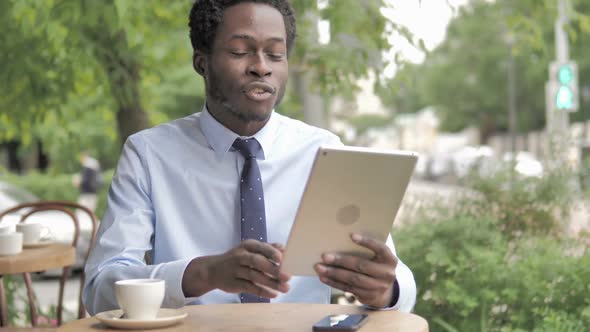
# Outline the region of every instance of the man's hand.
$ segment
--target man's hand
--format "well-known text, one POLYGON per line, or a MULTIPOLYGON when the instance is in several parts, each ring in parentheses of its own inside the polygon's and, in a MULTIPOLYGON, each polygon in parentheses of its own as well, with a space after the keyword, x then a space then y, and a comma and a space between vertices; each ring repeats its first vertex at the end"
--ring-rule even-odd
POLYGON ((276 291, 286 293, 289 289, 287 282, 290 278, 288 274, 279 271, 279 266, 282 261, 282 246, 278 244, 270 244, 253 240, 244 240, 240 245, 221 255, 199 257, 192 260, 185 270, 182 281, 182 288, 186 297, 198 297, 216 288, 231 293, 249 293, 268 298, 273 298, 277 296, 276 291))
POLYGON ((352 234, 351 238, 357 244, 367 248, 374 252, 375 256, 371 259, 364 258, 352 255, 333 253, 327 253, 322 255, 323 262, 315 265, 314 267, 322 282, 330 286, 341 290, 347 292, 353 293, 360 302, 367 305, 380 308, 389 306, 392 299, 394 280, 395 282, 395 269, 398 261, 389 248, 384 243, 368 237, 364 237, 358 234, 352 234))

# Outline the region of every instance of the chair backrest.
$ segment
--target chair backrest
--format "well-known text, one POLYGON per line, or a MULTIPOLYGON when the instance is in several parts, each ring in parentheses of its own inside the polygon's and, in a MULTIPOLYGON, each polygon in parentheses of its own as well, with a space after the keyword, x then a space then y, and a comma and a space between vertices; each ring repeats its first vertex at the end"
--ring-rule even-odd
MULTIPOLYGON (((25 222, 32 216, 43 211, 59 211, 70 217, 74 225, 74 233, 71 246, 79 250, 80 222, 77 215, 80 212, 86 214, 90 220, 92 224, 90 237, 88 245, 84 253, 83 263, 85 265, 95 241, 98 224, 98 220, 95 214, 89 209, 77 203, 68 201, 41 201, 21 204, 0 213, 0 221, 7 215, 14 213, 23 212, 20 217, 20 222, 25 222)), ((63 267, 60 279, 57 312, 57 324, 61 325, 63 321, 63 311, 64 289, 66 280, 69 275, 71 267, 63 267)), ((32 280, 29 272, 24 274, 32 326, 37 326, 37 314, 32 285, 32 280)), ((86 312, 82 300, 82 292, 85 280, 85 274, 83 269, 80 276, 80 284, 78 298, 78 319, 85 318, 86 312)), ((0 294, 0 298, 4 298, 5 294, 0 294)), ((3 293, 3 289, 0 289, 1 293, 3 293)))

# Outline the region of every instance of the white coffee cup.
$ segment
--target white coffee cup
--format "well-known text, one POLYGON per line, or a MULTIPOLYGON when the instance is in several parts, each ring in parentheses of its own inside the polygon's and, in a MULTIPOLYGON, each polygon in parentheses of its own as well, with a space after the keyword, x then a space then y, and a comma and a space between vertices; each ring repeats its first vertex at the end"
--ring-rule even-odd
POLYGON ((123 311, 126 319, 147 320, 152 320, 156 318, 164 298, 165 292, 165 281, 161 279, 129 279, 115 282, 115 292, 117 301, 120 307, 123 311))
POLYGON ((6 233, 0 234, 0 256, 4 256, 15 255, 21 252, 23 248, 23 234, 16 232, 6 233))
POLYGON ((5 225, 0 224, 0 234, 4 234, 13 233, 15 232, 15 225, 13 224, 3 224, 5 225))
POLYGON ((46 227, 38 223, 20 223, 16 225, 16 231, 23 234, 23 244, 27 245, 28 244, 33 244, 37 243, 41 240, 43 232, 47 233, 43 236, 49 236, 49 229, 46 227))

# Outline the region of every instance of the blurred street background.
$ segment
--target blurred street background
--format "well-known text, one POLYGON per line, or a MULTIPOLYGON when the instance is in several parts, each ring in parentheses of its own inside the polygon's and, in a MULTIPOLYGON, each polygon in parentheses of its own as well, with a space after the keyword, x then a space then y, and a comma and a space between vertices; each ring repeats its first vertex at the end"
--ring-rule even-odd
MULTIPOLYGON (((290 80, 287 94, 277 112, 335 132, 348 145, 419 151, 420 159, 392 232, 399 256, 412 268, 419 288, 415 312, 428 320, 432 331, 585 331, 590 323, 590 258, 588 251, 590 219, 590 0, 291 0, 298 18, 298 38, 289 62, 290 80)), ((205 100, 203 82, 193 69, 187 23, 191 1, 129 0, 0 0, 0 141, 0 211, 29 200, 79 200, 79 172, 85 167, 99 166, 100 181, 95 210, 99 218, 105 212, 106 196, 122 144, 135 132, 200 111, 205 100)), ((40 311, 50 326, 56 302, 58 270, 33 276, 40 311)), ((11 321, 19 325, 27 322, 21 276, 10 276, 4 281, 11 294, 11 321)), ((77 307, 79 271, 84 261, 79 261, 66 286, 66 319, 73 319, 77 307)), ((53 235, 64 242, 71 236, 72 227, 54 226, 53 235)), ((57 221, 63 216, 47 216, 46 220, 57 221)))

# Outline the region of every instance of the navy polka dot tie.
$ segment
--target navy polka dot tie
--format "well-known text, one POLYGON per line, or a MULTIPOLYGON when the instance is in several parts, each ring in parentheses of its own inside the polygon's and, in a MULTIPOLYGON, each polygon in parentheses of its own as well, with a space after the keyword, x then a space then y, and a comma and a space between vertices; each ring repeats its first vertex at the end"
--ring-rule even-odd
MULTIPOLYGON (((256 157, 261 147, 258 141, 254 138, 242 139, 237 138, 232 146, 243 155, 245 159, 240 181, 241 233, 241 240, 254 239, 263 242, 267 241, 264 197, 261 176, 256 157)), ((252 294, 243 293, 239 295, 242 303, 270 302, 267 298, 262 298, 252 294)))

